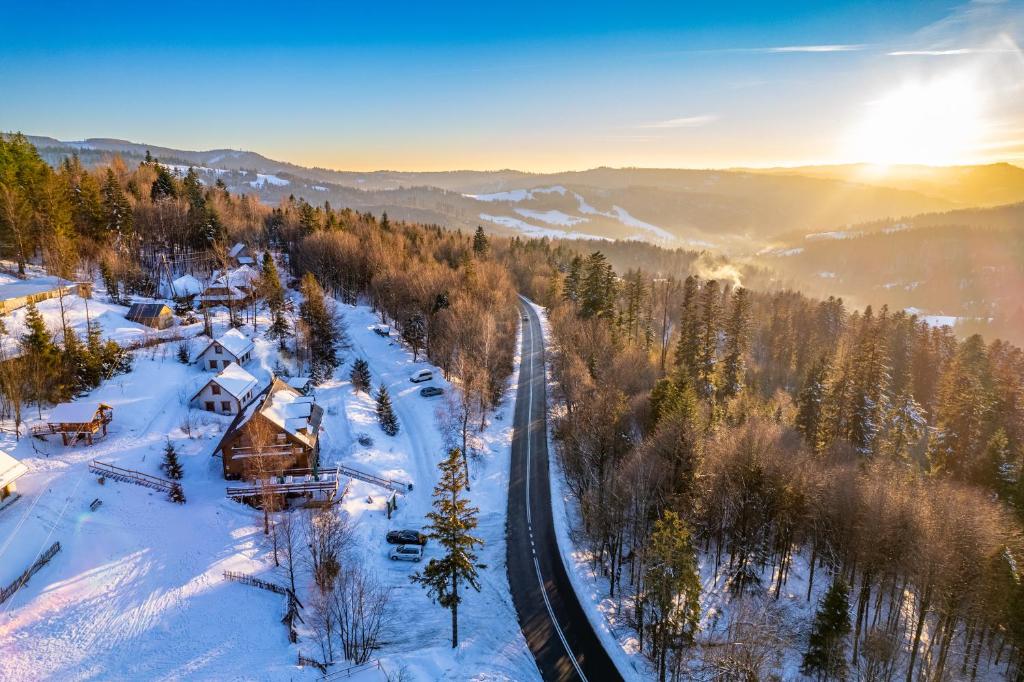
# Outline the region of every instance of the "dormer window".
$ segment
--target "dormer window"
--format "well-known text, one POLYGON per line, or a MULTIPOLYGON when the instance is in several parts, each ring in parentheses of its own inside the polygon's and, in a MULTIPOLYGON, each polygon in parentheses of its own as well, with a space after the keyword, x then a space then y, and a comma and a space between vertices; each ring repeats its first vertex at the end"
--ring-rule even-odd
POLYGON ((221 388, 220 386, 216 384, 212 384, 212 394, 215 395, 220 395, 221 393, 221 388))

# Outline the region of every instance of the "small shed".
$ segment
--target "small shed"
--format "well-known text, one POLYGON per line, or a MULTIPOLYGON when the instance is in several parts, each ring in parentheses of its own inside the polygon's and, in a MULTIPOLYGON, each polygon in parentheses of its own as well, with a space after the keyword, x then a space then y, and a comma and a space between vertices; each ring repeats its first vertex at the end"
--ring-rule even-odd
POLYGON ((126 317, 129 320, 156 329, 164 329, 172 325, 174 320, 173 312, 167 305, 160 303, 135 303, 130 307, 126 317))
POLYGON ((51 411, 50 415, 43 423, 32 427, 32 436, 43 439, 48 435, 61 434, 64 446, 72 445, 84 439, 88 445, 92 445, 94 438, 107 435, 107 426, 112 420, 112 406, 101 402, 58 403, 51 411))
POLYGON ((16 490, 15 481, 28 471, 26 466, 4 451, 0 451, 0 502, 15 494, 16 490))
POLYGON ((243 365, 250 360, 254 345, 250 339, 237 329, 232 329, 212 341, 196 356, 196 362, 205 369, 213 370, 224 369, 233 363, 243 365))

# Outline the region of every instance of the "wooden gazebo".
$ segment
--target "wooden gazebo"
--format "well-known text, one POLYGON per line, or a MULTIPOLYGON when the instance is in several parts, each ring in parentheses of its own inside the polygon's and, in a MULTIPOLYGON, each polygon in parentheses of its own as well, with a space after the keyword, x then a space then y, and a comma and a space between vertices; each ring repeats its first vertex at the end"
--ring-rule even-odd
POLYGON ((33 426, 31 435, 43 439, 48 435, 61 434, 63 445, 72 445, 83 439, 91 446, 95 438, 107 435, 107 426, 112 420, 112 406, 101 402, 81 402, 79 403, 64 403, 55 406, 44 423, 33 426))

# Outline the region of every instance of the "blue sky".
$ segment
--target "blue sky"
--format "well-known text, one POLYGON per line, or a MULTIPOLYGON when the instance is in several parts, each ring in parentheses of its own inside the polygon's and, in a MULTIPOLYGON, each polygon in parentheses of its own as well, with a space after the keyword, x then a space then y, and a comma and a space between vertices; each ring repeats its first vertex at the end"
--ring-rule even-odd
POLYGON ((853 160, 946 162, 1022 158, 1024 145, 1020 2, 607 3, 546 4, 446 3, 364 3, 349 6, 253 2, 234 7, 223 3, 110 3, 97 10, 75 3, 21 3, 5 9, 0 48, 0 128, 69 139, 115 137, 185 148, 240 147, 298 163, 348 169, 515 168, 549 170, 614 165, 693 167, 790 164, 853 160), (913 111, 920 100, 942 115, 913 111), (951 126, 961 132, 952 141, 942 132, 951 126), (930 116, 923 127, 914 117, 930 116))

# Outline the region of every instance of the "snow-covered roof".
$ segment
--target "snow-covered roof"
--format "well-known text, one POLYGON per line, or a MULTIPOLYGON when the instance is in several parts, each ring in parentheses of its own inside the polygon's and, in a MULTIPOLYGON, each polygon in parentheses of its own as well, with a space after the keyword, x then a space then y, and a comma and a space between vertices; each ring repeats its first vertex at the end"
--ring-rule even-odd
POLYGON ((199 394, 208 383, 215 383, 222 387, 227 393, 239 400, 245 396, 250 390, 256 387, 258 379, 236 363, 231 363, 218 374, 203 385, 195 395, 199 394))
POLYGON ((6 300, 18 298, 53 290, 63 286, 70 286, 74 283, 67 280, 62 280, 53 276, 45 276, 24 280, 17 280, 0 284, 0 300, 6 300))
POLYGON ((232 246, 228 253, 228 256, 233 258, 238 256, 245 248, 245 245, 240 242, 232 246))
POLYGON ((211 341, 196 357, 202 356, 214 343, 218 343, 226 349, 232 355, 239 359, 254 348, 253 342, 244 334, 237 329, 232 328, 216 339, 211 341))
POLYGON ((233 287, 246 288, 251 287, 255 281, 259 278, 260 273, 249 265, 245 264, 232 270, 225 274, 219 271, 213 273, 212 281, 210 287, 224 287, 229 285, 233 287))
POLYGON ((287 385, 293 388, 300 390, 304 389, 310 382, 312 380, 308 377, 291 377, 286 380, 287 385))
POLYGON ((50 423, 79 424, 83 424, 91 422, 101 407, 107 405, 97 402, 80 402, 78 403, 64 403, 56 405, 51 411, 49 416, 46 421, 50 423))
POLYGON ((247 256, 239 256, 236 260, 243 265, 250 265, 255 263, 254 258, 247 256))
POLYGON ((212 290, 225 290, 223 283, 216 285, 212 285, 202 294, 201 299, 205 302, 209 302, 235 300, 243 300, 247 295, 238 288, 233 286, 226 290, 230 293, 222 294, 216 294, 208 293, 212 290))
POLYGON ((200 294, 203 289, 201 282, 194 276, 187 274, 172 281, 173 287, 174 295, 181 296, 192 296, 200 294))
POLYGON ((4 451, 0 451, 0 488, 6 487, 28 471, 27 467, 23 464, 4 451))
POLYGON ((315 405, 312 397, 303 395, 290 386, 282 385, 280 389, 272 392, 261 411, 264 416, 279 427, 308 445, 314 442, 322 411, 320 407, 315 405))

